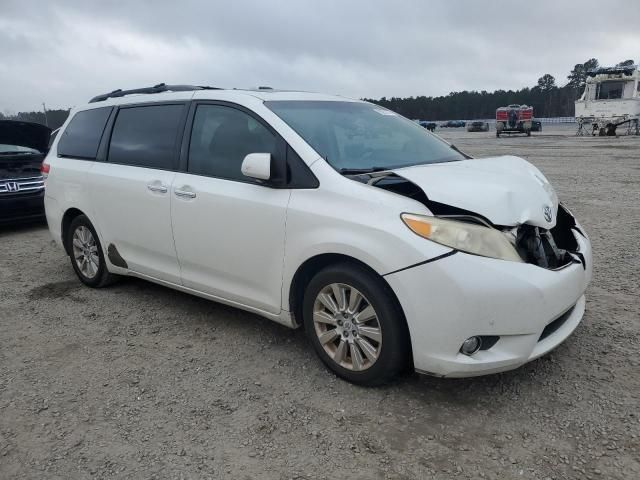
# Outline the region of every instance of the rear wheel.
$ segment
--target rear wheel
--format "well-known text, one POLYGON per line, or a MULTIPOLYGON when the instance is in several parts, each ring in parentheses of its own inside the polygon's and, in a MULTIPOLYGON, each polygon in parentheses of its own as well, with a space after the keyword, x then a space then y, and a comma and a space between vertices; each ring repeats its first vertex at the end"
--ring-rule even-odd
POLYGON ((306 289, 303 305, 303 316, 306 333, 322 361, 335 373, 348 381, 362 385, 376 385, 390 380, 408 366, 410 358, 410 350, 408 330, 401 310, 388 286, 376 275, 359 266, 347 264, 340 264, 325 268, 313 277, 306 289))
POLYGON ((95 288, 102 287, 112 283, 117 277, 110 273, 107 269, 104 257, 97 233, 88 219, 85 215, 78 215, 70 224, 67 234, 67 240, 68 250, 73 268, 79 279, 86 285, 95 288))

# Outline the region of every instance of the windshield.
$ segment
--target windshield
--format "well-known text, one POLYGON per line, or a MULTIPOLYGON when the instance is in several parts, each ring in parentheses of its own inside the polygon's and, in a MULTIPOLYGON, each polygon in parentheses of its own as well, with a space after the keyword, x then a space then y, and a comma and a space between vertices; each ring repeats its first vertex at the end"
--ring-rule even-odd
POLYGON ((384 170, 413 165, 446 162, 466 159, 444 141, 433 135, 417 124, 389 110, 368 103, 340 101, 269 101, 264 104, 283 120, 336 169, 340 171, 353 170, 384 170))

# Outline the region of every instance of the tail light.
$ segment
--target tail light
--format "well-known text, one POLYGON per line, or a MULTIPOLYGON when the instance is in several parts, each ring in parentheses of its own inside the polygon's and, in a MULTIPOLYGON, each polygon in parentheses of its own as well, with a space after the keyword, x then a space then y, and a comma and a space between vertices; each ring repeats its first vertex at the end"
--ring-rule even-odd
POLYGON ((41 164, 41 168, 40 170, 45 180, 46 180, 50 171, 50 166, 46 161, 41 164))

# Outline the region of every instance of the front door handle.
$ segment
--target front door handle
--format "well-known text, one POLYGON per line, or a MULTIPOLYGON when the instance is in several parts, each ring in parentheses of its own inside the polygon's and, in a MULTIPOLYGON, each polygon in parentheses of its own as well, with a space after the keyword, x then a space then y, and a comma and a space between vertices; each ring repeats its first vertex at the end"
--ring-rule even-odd
POLYGON ((184 198, 194 198, 196 197, 196 193, 192 191, 188 190, 179 189, 175 189, 174 192, 176 196, 184 198))
POLYGON ((147 184, 147 187, 150 191, 158 193, 167 193, 168 189, 167 186, 160 184, 153 183, 151 184, 147 184))

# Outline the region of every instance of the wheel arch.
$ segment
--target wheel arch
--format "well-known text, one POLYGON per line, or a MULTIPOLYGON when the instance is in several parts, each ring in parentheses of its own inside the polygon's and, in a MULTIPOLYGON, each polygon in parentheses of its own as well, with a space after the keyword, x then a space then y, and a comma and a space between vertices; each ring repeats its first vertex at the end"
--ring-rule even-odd
POLYGON ((63 215, 61 223, 61 239, 66 253, 70 256, 70 252, 68 242, 68 230, 71 224, 74 219, 81 215, 86 215, 84 212, 77 208, 74 207, 67 209, 63 215))
POLYGON ((408 325, 403 308, 396 294, 385 278, 364 262, 354 257, 345 254, 333 253, 322 253, 309 258, 300 265, 293 276, 290 285, 288 297, 288 304, 292 319, 292 323, 296 326, 302 325, 302 308, 305 289, 312 277, 318 272, 328 266, 343 263, 354 265, 361 268, 382 281, 392 300, 397 305, 398 309, 402 316, 402 320, 409 332, 408 325))

